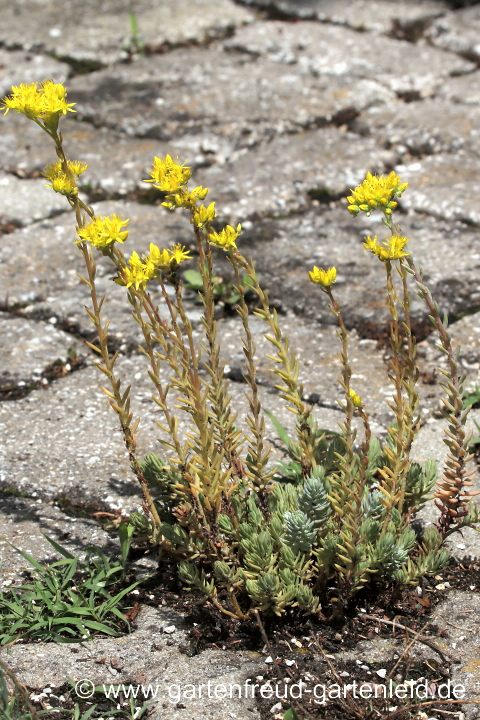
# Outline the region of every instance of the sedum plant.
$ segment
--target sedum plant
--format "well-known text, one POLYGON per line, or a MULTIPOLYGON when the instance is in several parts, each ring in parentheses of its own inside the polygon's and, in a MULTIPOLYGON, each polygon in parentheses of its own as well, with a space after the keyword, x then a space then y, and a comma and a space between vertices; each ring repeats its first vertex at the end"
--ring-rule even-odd
POLYGON ((462 379, 446 326, 394 217, 398 200, 407 187, 395 172, 382 176, 368 175, 346 200, 350 214, 378 212, 387 238, 367 237, 363 245, 385 275, 385 299, 390 315, 392 408, 394 418, 383 441, 372 436, 366 405, 352 386, 348 334, 335 292, 336 268, 313 268, 308 276, 330 308, 338 324, 341 403, 344 417, 338 432, 318 428, 299 379, 299 362, 251 262, 237 246, 242 226, 217 226, 215 202, 206 203, 207 188, 191 185, 191 169, 169 155, 154 158, 147 182, 157 189, 164 208, 185 213, 191 222, 194 251, 179 245, 160 247, 152 243, 147 253, 124 253, 129 221, 116 215, 101 217, 79 196, 78 177, 87 170, 85 163, 68 157, 58 125, 63 116, 75 111, 63 85, 50 82, 16 86, 3 102, 4 109, 24 113, 51 139, 57 159, 44 170, 51 189, 64 195, 76 218, 76 243, 85 263, 84 282, 90 293, 89 313, 97 338, 89 345, 107 382, 103 389, 120 423, 131 466, 143 492, 143 512, 132 515, 130 522, 160 549, 161 557, 176 566, 181 583, 205 594, 219 611, 238 620, 297 608, 305 613, 342 612, 353 596, 373 582, 409 585, 442 569, 449 556, 444 544, 449 535, 477 522, 479 516, 471 499, 462 379), (117 368, 118 354, 110 352, 103 297, 98 294, 96 283, 96 255, 106 255, 115 271, 115 282, 124 287, 134 323, 139 326, 161 432, 162 453, 139 457, 136 438, 139 419, 134 417, 130 406, 131 388, 124 385, 117 368), (419 428, 418 368, 410 315, 411 287, 424 299, 448 364, 444 374, 447 458, 439 479, 434 461, 421 465, 411 460, 411 446, 419 428), (249 409, 244 425, 240 427, 224 373, 217 330, 215 256, 220 252, 231 266, 243 336, 249 409), (273 419, 286 443, 287 462, 274 463, 266 436, 266 423, 257 382, 254 339, 245 292, 255 297, 254 313, 263 320, 278 392, 295 419, 295 433, 291 439, 273 419), (194 261, 203 310, 201 342, 197 341, 184 301, 183 264, 194 261), (437 522, 419 532, 412 523, 419 510, 433 494, 438 510, 437 522), (180 432, 180 419, 186 421, 187 430, 180 432))

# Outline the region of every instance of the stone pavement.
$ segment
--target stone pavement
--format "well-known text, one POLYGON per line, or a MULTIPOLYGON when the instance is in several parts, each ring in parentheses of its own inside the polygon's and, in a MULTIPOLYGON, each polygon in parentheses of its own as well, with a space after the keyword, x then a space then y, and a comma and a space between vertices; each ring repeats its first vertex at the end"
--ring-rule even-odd
MULTIPOLYGON (((195 181, 209 187, 222 220, 243 223, 242 247, 251 254, 300 354, 305 385, 320 420, 331 427, 338 421, 335 330, 323 297, 309 286, 305 270, 314 263, 338 265, 338 292, 350 328, 355 386, 368 400, 376 428, 381 431, 388 422, 388 381, 381 341, 385 334, 385 314, 380 270, 361 248, 362 235, 376 229, 372 219, 352 219, 345 210, 342 196, 369 171, 396 169, 411 184, 400 205, 402 226, 442 309, 449 317, 463 368, 471 385, 479 381, 480 297, 480 175, 480 4, 435 0, 242 0, 87 1, 59 0, 0 0, 0 95, 13 84, 51 77, 66 82, 78 112, 63 125, 69 155, 89 162, 89 171, 81 177, 82 191, 101 213, 115 212, 131 219, 130 248, 144 249, 150 241, 191 243, 191 229, 185 219, 154 206, 156 199, 142 180, 153 155, 171 152, 193 166, 195 181), (129 10, 132 4, 141 38, 132 37, 129 10)), ((54 157, 46 138, 33 124, 9 114, 0 127, 0 480, 4 495, 0 508, 0 581, 15 579, 22 565, 6 541, 48 557, 45 532, 78 549, 87 538, 109 548, 108 534, 84 517, 97 510, 132 509, 139 501, 115 421, 98 387, 99 379, 83 341, 93 332, 81 306, 88 300, 78 280, 82 262, 72 242, 73 220, 61 198, 48 191, 39 173, 54 157)), ((137 350, 138 334, 129 321, 121 289, 111 283, 111 269, 100 261, 98 283, 110 296, 106 306, 122 370, 137 390, 136 405, 145 416, 140 442, 144 449, 155 449, 155 416, 142 375, 143 361, 137 350)), ((419 345, 425 423, 417 450, 442 455, 437 364, 439 359, 424 307, 415 300, 413 314, 419 345)), ((227 317, 221 321, 227 371, 240 411, 244 411, 238 320, 227 317)), ((259 361, 264 405, 283 418, 266 360, 259 361)), ((23 674, 33 688, 54 681, 59 657, 54 653, 37 678, 23 674)), ((242 719, 259 716, 248 703, 230 708, 230 716, 242 719)), ((479 543, 472 533, 456 551, 479 555, 479 543)), ((211 704, 203 717, 224 719, 225 707, 211 704)), ((193 322, 199 324, 199 307, 192 302, 188 306, 193 322)), ((180 711, 193 718, 200 709, 191 705, 180 711)), ((23 672, 24 647, 14 664, 23 672)), ((219 675, 233 673, 226 658, 219 675)))

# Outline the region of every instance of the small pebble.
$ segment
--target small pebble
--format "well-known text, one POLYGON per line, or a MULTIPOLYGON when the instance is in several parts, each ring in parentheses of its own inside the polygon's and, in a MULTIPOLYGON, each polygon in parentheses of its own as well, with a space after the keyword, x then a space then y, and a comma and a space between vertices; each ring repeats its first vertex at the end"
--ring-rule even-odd
POLYGON ((175 632, 176 628, 176 626, 174 625, 170 625, 163 628, 163 632, 167 634, 171 634, 175 632))

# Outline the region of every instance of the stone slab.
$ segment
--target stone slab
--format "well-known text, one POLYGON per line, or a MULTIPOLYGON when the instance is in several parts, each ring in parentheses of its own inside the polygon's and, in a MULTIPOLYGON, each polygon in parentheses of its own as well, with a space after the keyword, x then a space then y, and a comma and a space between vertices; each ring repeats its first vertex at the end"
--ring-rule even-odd
POLYGON ((367 166, 380 172, 394 160, 392 153, 380 147, 374 140, 365 137, 360 144, 356 135, 334 128, 323 128, 291 135, 283 135, 223 166, 213 166, 197 174, 198 181, 211 189, 212 197, 216 198, 225 215, 235 222, 264 217, 280 217, 306 210, 311 205, 312 197, 325 200, 338 198, 363 179, 367 166))
POLYGON ((480 645, 478 633, 478 615, 480 611, 480 595, 477 588, 477 592, 457 591, 450 591, 447 595, 445 601, 434 610, 432 620, 440 626, 444 631, 445 642, 451 653, 455 655, 456 659, 451 675, 453 681, 463 686, 467 698, 474 701, 473 705, 465 706, 464 711, 466 720, 480 720, 480 695, 479 691, 480 673, 480 645))
POLYGON ((8 175, 0 172, 0 233, 5 230, 10 231, 14 226, 19 227, 60 214, 64 210, 65 204, 64 198, 48 189, 44 180, 28 180, 20 179, 12 175, 8 175))
MULTIPOLYGON (((339 405, 343 398, 339 380, 339 358, 340 346, 336 328, 332 326, 317 327, 292 314, 280 315, 281 328, 288 338, 291 348, 298 356, 300 365, 299 374, 300 381, 304 384, 305 398, 311 398, 314 404, 338 412, 337 424, 342 418, 339 405)), ((352 373, 352 384, 365 401, 369 412, 375 419, 375 423, 387 424, 389 412, 385 402, 390 391, 385 363, 375 341, 360 339, 356 332, 352 331, 349 338, 352 373)), ((243 340, 243 330, 237 318, 220 320, 219 333, 223 357, 228 374, 241 379, 246 367, 242 346, 243 340)), ((273 373, 273 362, 267 358, 275 350, 265 338, 266 326, 259 318, 251 317, 250 324, 256 347, 256 363, 259 384, 270 386, 278 383, 273 373)), ((322 298, 318 298, 318 304, 322 304, 322 298)))
POLYGON ((419 3, 407 0, 403 2, 388 0, 382 1, 356 0, 354 6, 347 0, 241 0, 245 5, 267 10, 272 13, 289 18, 316 20, 331 24, 345 25, 360 31, 411 36, 416 34, 434 18, 446 11, 447 3, 435 0, 419 3))
POLYGON ((9 93, 12 86, 24 83, 38 82, 46 79, 53 78, 58 82, 65 82, 69 75, 69 66, 51 57, 35 53, 31 54, 19 51, 8 51, 0 47, 0 67, 2 74, 0 81, 0 98, 9 93))
MULTIPOLYGON (((91 199, 120 198, 131 196, 139 197, 151 194, 151 186, 144 182, 154 156, 168 153, 185 158, 193 164, 208 164, 216 156, 199 137, 194 142, 187 136, 179 140, 172 140, 167 143, 148 138, 130 138, 106 128, 94 128, 90 124, 71 121, 64 124, 64 146, 68 156, 72 159, 84 160, 90 167, 78 180, 79 188, 91 199)), ((0 136, 0 154, 3 169, 20 177, 39 177, 47 164, 55 161, 55 152, 51 140, 34 124, 24 118, 10 115, 2 124, 2 132, 0 136)))
POLYGON ((54 376, 66 374, 72 370, 72 364, 68 361, 78 355, 78 343, 70 336, 56 328, 54 324, 28 321, 22 318, 0 313, 0 334, 2 341, 0 348, 0 399, 22 394, 38 384, 47 385, 54 376))
MULTIPOLYGON (((450 53, 439 51, 426 44, 409 42, 381 36, 376 37, 343 27, 311 22, 258 22, 241 29, 226 43, 226 47, 244 52, 258 58, 268 58, 289 68, 289 72, 296 67, 320 77, 347 77, 351 79, 367 79, 383 84, 393 92, 406 97, 425 97, 433 94, 445 78, 474 70, 474 65, 450 53)), ((351 14, 354 18, 361 3, 357 2, 351 14)))
POLYGON ((346 77, 314 77, 310 71, 297 64, 286 68, 277 62, 222 50, 221 46, 214 45, 208 48, 192 48, 177 50, 157 58, 153 64, 148 58, 138 60, 133 64, 76 77, 70 84, 72 98, 77 101, 78 117, 93 123, 121 130, 130 135, 152 137, 162 140, 178 139, 185 135, 199 135, 208 143, 229 143, 233 149, 256 146, 262 139, 332 122, 341 123, 355 116, 364 108, 376 103, 389 102, 393 94, 378 83, 346 77))
POLYGON ((438 95, 461 105, 480 105, 480 71, 461 76, 447 79, 438 90, 438 95))
POLYGON ((25 398, 13 403, 0 403, 0 424, 3 441, 0 459, 0 485, 9 492, 31 495, 33 491, 44 500, 60 499, 80 508, 87 507, 99 510, 137 506, 139 502, 136 485, 130 476, 128 464, 114 413, 108 409, 106 397, 99 389, 100 377, 96 368, 81 370, 46 388, 33 391, 25 398))
MULTIPOLYGON (((373 216, 352 218, 341 201, 330 206, 320 204, 298 215, 273 221, 247 223, 244 236, 240 237, 239 243, 244 253, 253 257, 263 282, 274 300, 297 315, 321 324, 333 323, 333 319, 324 295, 312 286, 306 272, 314 265, 337 267, 336 295, 341 304, 348 327, 356 329, 362 337, 385 337, 388 325, 384 291, 385 275, 383 266, 364 250, 361 243, 366 235, 378 234, 381 239, 384 235, 380 218, 373 216)), ((424 215, 400 213, 397 217, 403 232, 411 239, 410 248, 419 266, 423 268, 429 286, 442 311, 448 313, 452 320, 476 309, 480 304, 480 295, 476 287, 480 260, 477 231, 459 222, 446 221, 424 215)), ((424 305, 414 294, 412 298, 412 314, 419 338, 431 330, 424 305)), ((402 198, 402 203, 416 189, 414 182, 402 198)))
MULTIPOLYGON (((141 501, 139 489, 130 469, 117 419, 100 388, 105 379, 95 367, 86 367, 44 388, 32 391, 28 396, 13 403, 0 403, 0 434, 4 441, 0 449, 0 485, 12 493, 31 495, 34 491, 42 499, 68 503, 80 509, 87 507, 95 510, 136 509, 141 501)), ((159 441, 161 433, 156 423, 163 417, 151 398, 153 389, 148 377, 148 363, 143 356, 121 357, 118 362, 119 373, 125 385, 132 384, 132 408, 135 415, 141 417, 138 439, 139 456, 154 451, 164 453, 159 441)), ((294 418, 271 385, 260 388, 260 398, 265 409, 273 413, 289 431, 293 430, 294 418)), ((245 419, 248 408, 245 385, 237 382, 227 382, 239 426, 245 429, 245 419)), ((315 407, 315 414, 322 426, 336 428, 340 418, 338 410, 332 403, 315 407)), ((179 420, 178 431, 181 438, 190 430, 190 423, 185 413, 175 410, 179 420)), ((162 382, 168 382, 171 373, 162 366, 162 382)), ((268 439, 276 439, 276 432, 269 426, 268 439)), ((171 396, 172 410, 178 400, 172 391, 171 396)))
MULTIPOLYGON (((40 319, 56 318, 58 326, 83 336, 92 336, 92 326, 83 307, 90 302, 88 288, 80 283, 78 275, 85 272, 82 256, 74 243, 74 216, 70 213, 64 213, 57 218, 28 227, 7 235, 0 249, 0 275, 1 301, 8 306, 22 306, 24 316, 40 319)), ((186 218, 170 214, 163 208, 131 203, 119 207, 118 202, 100 203, 95 206, 97 213, 107 215, 115 211, 122 217, 130 219, 130 236, 124 248, 127 257, 133 250, 144 251, 152 241, 167 245, 179 242, 189 245, 192 235, 191 228, 186 218)), ((105 257, 97 254, 98 269, 97 276, 98 291, 109 295, 103 312, 112 318, 110 331, 117 344, 136 344, 140 336, 130 317, 125 289, 112 282, 115 272, 111 264, 105 257)))
POLYGON ((408 103, 398 102, 387 105, 373 107, 364 112, 354 123, 352 129, 368 136, 373 137, 408 160, 409 155, 415 157, 435 154, 465 152, 470 157, 480 157, 480 107, 463 105, 441 98, 429 98, 421 101, 408 103))
MULTIPOLYGON (((7 4, 2 10, 2 26, 0 30, 0 43, 9 48, 41 51, 70 63, 81 70, 88 70, 128 59, 135 49, 132 45, 131 3, 126 0, 108 0, 100 4, 94 0, 87 0, 80 5, 72 0, 52 0, 39 4, 33 0, 23 0, 14 4, 7 4)), ((153 53, 175 45, 206 42, 213 37, 223 36, 237 26, 252 19, 250 12, 228 0, 218 0, 214 6, 207 0, 196 0, 193 6, 189 0, 170 0, 160 3, 150 0, 136 2, 133 10, 139 30, 141 42, 153 53)))
POLYGON ((478 65, 480 61, 480 44, 479 40, 480 26, 480 8, 475 3, 472 7, 468 7, 443 15, 432 23, 426 34, 431 43, 435 46, 470 59, 478 65))
POLYGON ((44 562, 60 559, 58 555, 45 537, 48 536, 71 552, 82 556, 88 546, 93 545, 107 554, 112 553, 112 541, 96 520, 88 518, 79 518, 62 513, 55 505, 44 502, 33 489, 30 497, 16 496, 13 488, 10 493, 0 498, 0 587, 10 585, 13 581, 18 582, 22 573, 31 569, 27 562, 12 546, 30 554, 39 561, 44 562))
POLYGON ((402 204, 405 208, 429 214, 440 219, 458 220, 467 224, 476 226, 480 225, 480 210, 477 200, 480 190, 480 181, 478 173, 478 161, 467 152, 459 152, 454 155, 444 155, 432 156, 398 166, 397 170, 404 180, 410 183, 409 191, 402 199, 402 204))
POLYGON ((218 649, 209 649, 192 658, 180 651, 179 646, 185 639, 185 626, 181 613, 164 607, 143 607, 137 619, 137 627, 132 634, 119 638, 97 638, 87 644, 56 645, 52 643, 20 644, 2 653, 2 658, 17 675, 22 683, 38 692, 49 686, 55 692, 69 679, 75 683, 84 679, 100 686, 104 684, 156 684, 158 695, 152 703, 150 717, 155 720, 173 717, 183 720, 202 717, 206 720, 224 720, 229 717, 238 720, 259 720, 260 716, 253 699, 233 693, 233 697, 207 697, 207 684, 210 680, 212 687, 239 684, 243 687, 246 679, 262 670, 261 661, 252 659, 251 655, 245 651, 235 652, 218 649), (188 697, 187 690, 193 686, 203 685, 203 697, 188 697), (164 628, 175 627, 174 633, 165 633, 164 628), (183 688, 186 696, 180 696, 183 688))

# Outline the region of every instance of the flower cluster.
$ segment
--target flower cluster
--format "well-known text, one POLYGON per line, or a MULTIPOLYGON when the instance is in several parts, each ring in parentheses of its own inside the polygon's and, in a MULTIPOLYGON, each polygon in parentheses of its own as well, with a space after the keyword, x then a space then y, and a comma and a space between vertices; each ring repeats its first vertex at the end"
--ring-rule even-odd
POLYGON ((155 188, 169 195, 173 195, 183 189, 186 185, 191 176, 191 172, 190 168, 177 162, 168 154, 163 158, 155 156, 153 159, 152 167, 149 174, 150 178, 145 181, 153 184, 155 188))
POLYGON ((78 228, 77 232, 80 240, 88 242, 101 251, 108 249, 115 242, 124 243, 128 236, 128 231, 122 229, 128 224, 129 220, 123 220, 113 213, 111 216, 99 216, 95 218, 88 224, 82 227, 78 228))
POLYGON ((149 281, 162 274, 167 274, 174 271, 176 267, 190 258, 190 253, 184 246, 177 244, 170 249, 165 248, 161 249, 153 243, 150 243, 149 252, 143 259, 135 250, 131 255, 128 262, 128 265, 123 268, 116 279, 117 283, 128 288, 133 286, 136 290, 145 289, 149 281))
POLYGON ((203 204, 195 208, 193 212, 193 223, 195 227, 200 228, 204 227, 210 223, 214 220, 216 215, 215 208, 215 202, 211 202, 208 206, 203 205, 203 204))
POLYGON ((78 191, 76 179, 88 169, 88 165, 81 161, 67 161, 68 173, 65 172, 62 162, 59 159, 57 162, 46 166, 43 171, 44 177, 48 179, 50 187, 56 192, 67 196, 72 195, 76 195, 78 191))
POLYGON ((397 235, 393 235, 379 244, 377 236, 373 237, 369 236, 365 239, 363 244, 366 249, 376 256, 382 261, 386 261, 397 260, 410 254, 404 250, 408 242, 408 238, 397 235))
POLYGON ((237 248, 236 241, 240 234, 242 228, 240 223, 235 228, 229 225, 225 226, 220 232, 215 232, 213 231, 208 234, 208 242, 212 245, 220 248, 225 251, 236 250, 237 248))
POLYGON ((58 121, 59 115, 65 115, 69 112, 75 112, 73 108, 75 103, 67 103, 67 93, 63 84, 48 80, 41 83, 22 84, 12 87, 10 96, 5 97, 2 102, 2 107, 6 113, 10 110, 23 114, 30 119, 44 121, 48 126, 53 121, 58 121))
POLYGON ((330 288, 336 281, 337 275, 337 271, 335 267, 331 267, 327 269, 323 269, 316 266, 314 266, 312 270, 308 274, 310 279, 312 283, 317 284, 326 289, 330 288))
POLYGON ((361 212, 365 212, 368 216, 373 210, 380 209, 387 215, 390 215, 397 206, 396 198, 400 198, 402 194, 408 186, 408 183, 402 182, 396 172, 392 171, 387 175, 376 176, 369 172, 361 184, 357 186, 347 198, 348 208, 349 212, 355 215, 361 212))

